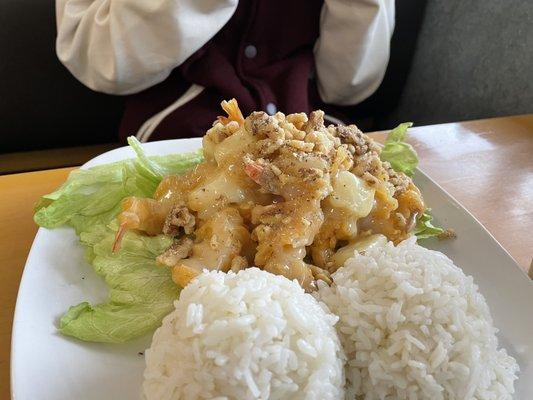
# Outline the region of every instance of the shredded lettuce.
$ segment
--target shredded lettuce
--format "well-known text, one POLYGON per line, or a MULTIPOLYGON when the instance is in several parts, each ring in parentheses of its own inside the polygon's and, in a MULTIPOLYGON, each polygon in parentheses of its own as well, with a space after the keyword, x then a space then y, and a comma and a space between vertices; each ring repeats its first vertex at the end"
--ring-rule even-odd
POLYGON ((117 228, 116 217, 120 211, 122 199, 129 196, 151 197, 164 176, 183 173, 203 160, 201 152, 163 156, 147 157, 135 137, 127 141, 136 153, 137 158, 72 172, 66 182, 53 193, 43 196, 36 206, 35 222, 46 229, 65 225, 73 227, 86 249, 86 259, 109 286, 109 297, 105 303, 94 305, 84 302, 70 308, 60 321, 60 332, 82 340, 100 342, 123 342, 137 337, 157 327, 164 316, 171 310, 173 300, 177 298, 180 289, 172 282, 168 269, 156 266, 155 258, 170 245, 170 239, 162 235, 149 237, 130 232, 123 238, 120 251, 111 253, 113 239, 117 228))
MULTIPOLYGON (((411 145, 405 142, 407 131, 413 124, 410 121, 399 125, 390 132, 385 141, 380 157, 382 161, 388 161, 396 172, 402 172, 409 176, 413 175, 418 165, 419 159, 417 153, 411 145)), ((425 239, 439 235, 445 231, 442 228, 434 226, 432 223, 433 218, 428 209, 422 215, 418 217, 416 226, 414 232, 418 240, 425 239)))
POLYGON ((73 171, 65 183, 53 193, 43 196, 37 204, 34 219, 37 225, 51 229, 63 225, 73 226, 78 234, 97 224, 107 225, 119 212, 121 201, 128 196, 151 197, 164 176, 182 173, 202 161, 201 152, 152 157, 147 157, 144 153, 139 142, 131 136, 128 141, 137 154, 137 158, 121 161, 84 170, 73 171))
POLYGON ((414 232, 418 240, 425 239, 436 236, 440 235, 444 232, 444 228, 434 226, 432 223, 433 218, 429 212, 429 210, 427 210, 417 219, 417 223, 414 232))
POLYGON ((407 133, 407 129, 413 125, 410 121, 399 125, 390 132, 385 142, 380 156, 382 160, 389 162, 394 170, 398 172, 402 172, 409 176, 412 176, 418 164, 419 160, 416 152, 412 146, 404 141, 407 133))
MULTIPOLYGON (((156 265, 155 258, 171 245, 172 239, 164 235, 149 237, 132 232, 128 232, 123 239, 120 252, 114 254, 111 250, 115 231, 108 228, 106 234, 89 249, 88 256, 96 273, 102 277, 109 287, 109 294, 106 303, 94 305, 84 302, 72 307, 60 319, 60 333, 87 341, 116 343, 126 341, 144 334, 156 328, 160 323, 163 317, 171 311, 173 301, 178 297, 179 289, 172 281, 169 269, 156 265)), ((86 238, 86 234, 81 233, 81 242, 90 243, 95 237, 86 238)))

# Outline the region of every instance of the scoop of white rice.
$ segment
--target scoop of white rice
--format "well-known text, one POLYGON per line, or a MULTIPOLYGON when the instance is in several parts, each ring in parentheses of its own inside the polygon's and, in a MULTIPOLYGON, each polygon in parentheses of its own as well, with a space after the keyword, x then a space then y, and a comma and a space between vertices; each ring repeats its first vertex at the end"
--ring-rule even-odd
POLYGON ((420 247, 413 237, 395 247, 390 242, 385 246, 370 249, 363 255, 356 255, 333 275, 334 286, 321 286, 318 296, 341 319, 336 327, 348 360, 346 368, 347 398, 353 399, 362 395, 365 400, 420 399, 455 399, 459 400, 476 399, 512 399, 513 384, 519 369, 515 360, 502 349, 498 350, 497 330, 494 326, 485 300, 474 283, 472 277, 468 277, 443 254, 420 247))
POLYGON ((144 373, 143 394, 147 400, 246 399, 312 399, 321 400, 344 398, 344 357, 334 326, 338 319, 310 295, 305 293, 297 283, 251 267, 238 273, 205 272, 184 288, 175 304, 175 310, 164 319, 161 327, 155 332, 151 347, 146 352, 146 368, 144 373))

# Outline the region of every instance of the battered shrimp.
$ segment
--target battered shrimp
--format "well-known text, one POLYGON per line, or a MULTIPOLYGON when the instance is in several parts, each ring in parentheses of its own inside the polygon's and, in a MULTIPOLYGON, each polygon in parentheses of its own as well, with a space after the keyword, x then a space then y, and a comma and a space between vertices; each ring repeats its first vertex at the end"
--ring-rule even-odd
MULTIPOLYGON (((232 263, 235 258, 243 254, 250 259, 244 258, 248 266, 252 255, 249 251, 253 247, 249 232, 243 224, 243 220, 236 209, 232 208, 225 208, 207 220, 203 222, 196 232, 196 237, 195 242, 192 246, 190 257, 180 259, 176 265, 172 266, 172 277, 175 282, 181 286, 185 286, 190 280, 204 269, 227 271, 232 267, 232 263)), ((242 256, 237 262, 243 262, 242 256)))
POLYGON ((113 248, 117 252, 123 234, 130 229, 149 235, 164 234, 174 237, 173 245, 157 258, 161 265, 171 268, 173 280, 183 287, 205 268, 226 271, 235 271, 255 265, 267 271, 295 279, 308 291, 315 290, 317 279, 331 283, 329 273, 335 271, 360 241, 367 240, 373 234, 380 233, 396 243, 408 236, 424 206, 420 192, 407 176, 396 172, 379 158, 379 147, 355 126, 325 126, 323 111, 286 115, 279 112, 272 116, 262 112, 254 112, 244 119, 236 101, 232 100, 220 104, 228 116, 218 117, 203 139, 202 144, 205 161, 184 175, 166 177, 159 185, 152 199, 127 198, 118 217, 120 225, 113 248))
POLYGON ((118 215, 119 227, 113 245, 112 252, 119 251, 122 238, 128 230, 137 230, 145 233, 149 235, 155 235, 161 233, 163 226, 168 214, 172 207, 172 203, 167 201, 159 201, 147 198, 127 197, 122 203, 122 207, 123 211, 118 215))
MULTIPOLYGON (((316 275, 328 280, 326 272, 303 261, 307 254, 306 247, 312 244, 324 220, 321 202, 332 191, 329 175, 331 167, 331 157, 324 153, 324 158, 309 154, 315 146, 307 146, 305 142, 296 142, 289 140, 278 149, 278 155, 268 160, 261 158, 254 160, 250 154, 245 157, 245 171, 251 179, 259 185, 263 191, 281 197, 278 203, 265 206, 257 206, 252 213, 252 224, 257 226, 253 232, 253 238, 258 242, 255 264, 270 272, 283 275, 290 279, 297 279, 306 290, 314 290, 316 275)), ((276 140, 282 139, 279 134, 278 126, 274 118, 261 115, 256 117, 261 123, 252 123, 256 130, 256 135, 270 137, 276 140)), ((310 118, 308 124, 316 124, 316 118, 310 118)), ((304 125, 311 132, 318 134, 304 125)))

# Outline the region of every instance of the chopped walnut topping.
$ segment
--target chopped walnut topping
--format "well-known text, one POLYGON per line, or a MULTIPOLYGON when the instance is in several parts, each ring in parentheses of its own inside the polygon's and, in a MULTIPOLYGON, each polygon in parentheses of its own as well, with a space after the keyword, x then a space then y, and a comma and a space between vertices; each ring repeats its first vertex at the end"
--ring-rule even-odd
POLYGON ((320 128, 324 128, 324 112, 321 110, 315 110, 317 111, 312 111, 309 115, 309 119, 305 125, 303 126, 303 130, 308 134, 316 130, 319 130, 320 128))
POLYGON ((303 181, 313 181, 317 179, 320 179, 324 177, 324 172, 321 170, 317 168, 300 168, 298 172, 299 172, 303 181))
POLYGON ((283 144, 283 139, 263 139, 258 141, 253 145, 258 154, 262 157, 266 157, 272 154, 280 148, 283 144))
POLYGON ((354 158, 354 164, 351 170, 351 172, 360 177, 361 177, 367 172, 379 179, 380 175, 384 176, 384 172, 381 160, 379 159, 379 155, 375 153, 370 152, 354 158), (383 171, 381 174, 380 171, 383 171))
POLYGON ((379 153, 380 150, 377 144, 360 130, 357 126, 353 125, 347 126, 339 126, 334 130, 334 134, 339 137, 342 143, 346 144, 350 144, 354 146, 354 154, 359 156, 365 154, 369 152, 379 153))
POLYGON ((280 128, 279 121, 276 117, 270 116, 264 112, 253 112, 250 116, 246 118, 245 123, 245 127, 250 130, 253 135, 263 138, 267 138, 275 140, 280 139, 285 139, 284 130, 280 128))
POLYGON ((389 182, 393 185, 395 194, 399 194, 405 192, 408 188, 411 182, 411 180, 408 176, 401 172, 397 172, 392 168, 388 162, 383 162, 383 167, 387 172, 389 176, 389 182))
POLYGON ((360 177, 363 179, 370 185, 375 185, 379 183, 379 180, 374 176, 368 172, 366 172, 360 177))
POLYGON ((275 175, 279 176, 282 175, 282 171, 274 164, 271 164, 271 168, 275 175))
POLYGON ((315 146, 314 143, 302 142, 304 141, 298 140, 290 140, 286 142, 289 146, 301 151, 306 152, 311 152, 315 146))
MULTIPOLYGON (((308 119, 307 115, 304 113, 297 113, 293 114, 289 114, 286 118, 288 122, 292 123, 297 129, 301 130, 305 123, 307 123, 308 119)), ((305 136, 301 136, 303 137, 299 138, 301 140, 305 136)))
POLYGON ((163 253, 156 258, 156 261, 160 264, 170 267, 176 265, 179 261, 188 257, 192 254, 193 242, 190 238, 186 237, 175 242, 163 253))
POLYGON ((452 229, 447 229, 436 237, 440 240, 452 239, 455 239, 457 236, 456 232, 452 229))
POLYGON ((228 137, 228 132, 226 132, 226 127, 224 126, 219 122, 215 122, 213 128, 211 129, 207 132, 206 136, 209 135, 210 139, 216 144, 220 143, 228 137))
POLYGON ((185 234, 190 234, 194 232, 195 224, 195 219, 194 215, 190 212, 186 206, 180 205, 175 205, 167 216, 163 228, 163 234, 170 235, 174 236, 178 234, 180 228, 183 228, 185 234))

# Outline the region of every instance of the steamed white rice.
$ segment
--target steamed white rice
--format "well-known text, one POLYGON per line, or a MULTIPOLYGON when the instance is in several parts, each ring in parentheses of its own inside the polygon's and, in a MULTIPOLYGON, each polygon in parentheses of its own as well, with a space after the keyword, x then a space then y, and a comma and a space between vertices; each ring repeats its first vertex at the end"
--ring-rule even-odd
POLYGON ((310 295, 305 293, 298 284, 252 267, 238 273, 206 272, 194 280, 181 292, 179 300, 175 302, 175 310, 165 318, 162 325, 155 333, 151 347, 146 352, 146 366, 142 393, 147 400, 246 399, 310 399, 323 400, 344 398, 344 358, 334 326, 338 318, 331 314, 310 295))
POLYGON ((468 277, 443 254, 418 246, 413 238, 395 247, 390 242, 384 247, 371 248, 363 255, 356 255, 333 275, 334 285, 321 287, 318 295, 340 319, 337 328, 348 362, 346 367, 347 399, 363 398, 367 400, 418 399, 466 400, 471 399, 496 400, 511 399, 514 391, 513 384, 519 369, 515 360, 503 349, 499 349, 494 326, 485 300, 474 283, 472 277, 468 277))

